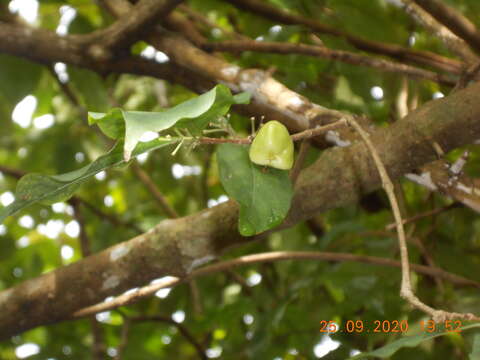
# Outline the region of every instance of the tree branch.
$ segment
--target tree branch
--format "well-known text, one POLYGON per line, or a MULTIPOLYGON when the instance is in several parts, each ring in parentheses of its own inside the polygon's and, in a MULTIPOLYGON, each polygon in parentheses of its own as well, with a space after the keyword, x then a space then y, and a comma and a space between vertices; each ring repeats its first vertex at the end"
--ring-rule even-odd
POLYGON ((131 10, 106 29, 99 30, 87 35, 91 44, 89 48, 89 52, 95 59, 103 61, 111 59, 116 51, 127 48, 136 41, 140 40, 144 34, 158 19, 166 16, 179 4, 184 0, 141 0, 131 8, 131 10))
POLYGON ((131 320, 133 322, 137 322, 137 323, 150 321, 167 323, 177 328, 179 332, 195 349, 197 353, 199 359, 206 360, 208 359, 202 346, 195 338, 186 327, 181 324, 176 322, 168 317, 156 315, 157 316, 140 316, 132 317, 131 320))
POLYGON ((438 0, 413 0, 426 11, 441 23, 443 24, 455 34, 468 43, 471 47, 477 51, 480 51, 480 33, 474 24, 460 13, 453 8, 438 0))
POLYGON ((392 210, 396 224, 397 233, 401 260, 401 271, 402 277, 400 291, 400 296, 406 300, 414 307, 421 310, 432 317, 434 321, 438 322, 443 321, 449 318, 458 317, 469 320, 480 319, 472 314, 449 313, 445 311, 436 309, 421 301, 415 294, 412 287, 410 273, 410 268, 407 241, 400 209, 394 190, 394 186, 391 180, 376 148, 366 132, 362 128, 354 119, 350 118, 348 121, 349 125, 353 126, 365 143, 374 161, 382 181, 382 185, 388 197, 392 210))
POLYGON ((248 40, 236 40, 234 41, 226 41, 205 43, 202 47, 210 51, 239 52, 248 51, 272 53, 287 54, 300 54, 348 63, 353 65, 366 66, 381 71, 399 73, 413 78, 430 80, 436 82, 446 85, 453 86, 457 81, 446 76, 422 69, 407 65, 369 56, 357 54, 347 51, 330 49, 325 47, 312 45, 248 40))
MULTIPOLYGON (((458 202, 454 202, 454 203, 441 207, 424 212, 403 220, 403 225, 408 224, 423 219, 427 217, 431 217, 433 216, 452 209, 461 207, 462 205, 458 202)), ((391 230, 395 228, 396 227, 396 223, 392 223, 385 226, 385 230, 391 230)))
MULTIPOLYGON (((292 91, 271 77, 268 72, 254 69, 245 70, 204 52, 179 36, 157 29, 148 38, 156 48, 166 52, 173 61, 161 64, 139 57, 133 56, 115 61, 96 61, 84 51, 86 40, 80 35, 60 37, 53 33, 46 31, 0 23, 0 36, 5 35, 7 40, 0 42, 0 51, 19 56, 44 64, 50 64, 54 62, 64 62, 93 70, 101 74, 107 74, 113 72, 147 75, 182 84, 188 88, 198 92, 203 92, 215 85, 215 80, 224 82, 234 91, 251 91, 254 100, 252 104, 238 108, 250 115, 259 113, 266 114, 286 124, 289 129, 295 132, 326 122, 332 122, 341 118, 341 113, 312 103, 302 96, 292 91)), ((121 0, 105 0, 120 8, 125 2, 121 0)))
MULTIPOLYGON (((79 261, 0 292, 0 313, 4 314, 0 319, 0 339, 36 326, 61 321, 80 309, 103 301, 106 297, 116 295, 160 277, 167 276, 185 277, 197 267, 224 252, 232 246, 246 243, 248 239, 240 236, 237 231, 238 207, 232 200, 184 218, 163 221, 148 232, 79 261), (83 295, 77 296, 80 291, 83 295)), ((437 155, 431 144, 433 140, 446 151, 472 142, 480 137, 480 82, 443 98, 429 102, 400 121, 374 132, 370 136, 391 178, 395 179, 416 168, 435 159, 437 155)), ((321 212, 357 201, 361 195, 376 189, 382 184, 368 151, 363 143, 358 142, 346 147, 325 150, 317 161, 302 171, 298 179, 290 211, 282 227, 291 226, 321 212)))
POLYGON ((77 66, 81 66, 89 63, 89 57, 85 54, 83 50, 85 43, 84 38, 80 35, 70 35, 61 37, 53 32, 42 29, 35 29, 28 26, 24 26, 0 22, 0 37, 2 40, 0 43, 0 53, 5 53, 22 57, 47 65, 56 62, 62 62, 77 66))
POLYGON ((426 28, 430 32, 442 40, 443 42, 452 53, 456 54, 468 64, 473 64, 478 62, 478 56, 472 52, 467 43, 463 40, 451 32, 451 31, 441 24, 428 13, 415 3, 414 0, 400 0, 403 2, 406 12, 411 15, 414 19, 426 28))
MULTIPOLYGON (((82 258, 91 255, 92 251, 91 252, 90 240, 86 231, 86 225, 85 220, 81 211, 80 205, 80 201, 76 200, 72 202, 72 198, 70 204, 71 202, 74 212, 74 217, 79 224, 80 228, 80 232, 79 236, 82 254, 82 258)), ((95 316, 91 315, 89 321, 90 319, 91 328, 93 337, 92 358, 95 359, 100 360, 104 359, 105 355, 105 347, 103 330, 100 324, 97 320, 95 316)))
POLYGON ((277 22, 292 25, 304 25, 316 32, 339 37, 344 39, 360 50, 389 56, 398 60, 412 62, 417 64, 431 66, 440 70, 451 72, 459 74, 462 70, 462 64, 455 60, 447 58, 431 52, 411 50, 394 44, 383 43, 365 39, 359 37, 321 23, 315 20, 301 16, 288 13, 264 2, 253 0, 227 0, 228 2, 237 7, 260 15, 277 22))
MULTIPOLYGON (((103 302, 80 310, 73 314, 74 319, 89 316, 100 312, 112 310, 119 307, 130 305, 156 293, 159 289, 173 287, 193 279, 220 272, 229 271, 236 267, 255 264, 289 260, 308 260, 342 262, 356 262, 379 266, 397 267, 401 267, 400 261, 384 258, 345 253, 302 251, 280 251, 276 252, 270 252, 247 255, 234 259, 220 262, 206 266, 194 271, 185 278, 172 278, 160 283, 156 283, 145 286, 132 293, 125 293, 108 302, 103 302)), ((480 283, 462 277, 445 271, 436 267, 415 264, 411 264, 411 268, 417 273, 446 280, 458 286, 471 286, 480 288, 480 283)))
POLYGON ((141 168, 137 162, 131 163, 132 169, 135 174, 146 187, 157 203, 168 218, 178 218, 179 216, 173 207, 171 207, 167 200, 157 187, 148 174, 141 168))

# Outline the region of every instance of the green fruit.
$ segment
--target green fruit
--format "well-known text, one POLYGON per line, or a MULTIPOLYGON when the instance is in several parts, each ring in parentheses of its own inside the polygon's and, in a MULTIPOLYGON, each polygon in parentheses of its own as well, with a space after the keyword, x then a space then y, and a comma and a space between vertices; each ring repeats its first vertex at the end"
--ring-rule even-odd
POLYGON ((262 126, 254 139, 250 148, 249 155, 251 161, 256 164, 267 166, 283 170, 288 170, 292 168, 294 160, 294 149, 293 142, 286 127, 275 119, 262 126))

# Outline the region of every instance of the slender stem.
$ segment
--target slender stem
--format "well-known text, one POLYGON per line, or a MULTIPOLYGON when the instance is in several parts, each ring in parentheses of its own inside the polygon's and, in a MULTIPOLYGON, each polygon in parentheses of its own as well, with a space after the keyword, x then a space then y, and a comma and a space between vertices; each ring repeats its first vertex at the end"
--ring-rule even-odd
POLYGON ((302 169, 307 154, 310 147, 310 143, 309 140, 303 140, 301 143, 299 152, 294 165, 290 173, 290 178, 293 185, 294 186, 302 169))
MULTIPOLYGON (((350 261, 382 266, 401 267, 401 262, 391 259, 345 253, 323 252, 312 252, 302 251, 296 252, 280 251, 278 252, 271 252, 248 255, 206 266, 199 269, 195 270, 186 277, 182 278, 174 278, 158 283, 145 286, 133 293, 120 295, 111 301, 107 302, 103 302, 92 306, 86 307, 72 314, 72 318, 78 318, 128 305, 151 295, 161 289, 175 286, 194 278, 228 270, 239 266, 243 266, 248 264, 263 263, 286 260, 303 260, 336 261, 341 262, 350 261)), ((462 277, 445 271, 442 269, 422 265, 412 264, 411 267, 413 271, 432 277, 439 277, 449 281, 459 286, 471 286, 480 288, 480 283, 462 277)))
MULTIPOLYGON (((80 202, 78 199, 70 202, 74 211, 73 213, 75 220, 79 223, 80 231, 79 235, 82 254, 82 257, 86 257, 92 254, 91 250, 90 239, 86 231, 86 223, 80 206, 80 202)), ((90 315, 90 321, 93 338, 93 342, 92 351, 93 359, 100 360, 104 359, 105 353, 104 335, 102 327, 94 315, 90 315)))
POLYGON ((206 50, 213 51, 219 51, 239 53, 246 51, 286 54, 300 54, 338 61, 359 66, 368 66, 380 71, 398 73, 414 78, 421 79, 426 79, 451 86, 455 84, 455 79, 427 70, 405 64, 367 55, 359 54, 349 51, 330 49, 324 46, 288 43, 257 41, 249 39, 247 40, 241 40, 214 42, 205 43, 202 47, 206 50))
POLYGON ((365 39, 353 34, 345 32, 338 28, 321 23, 315 19, 294 14, 289 13, 278 8, 263 1, 253 0, 225 0, 237 7, 255 14, 258 14, 281 24, 296 25, 302 25, 318 33, 328 34, 345 40, 360 50, 383 55, 386 55, 399 60, 424 65, 431 66, 444 71, 460 74, 462 70, 462 63, 458 61, 427 51, 421 51, 409 49, 395 44, 378 42, 369 39, 365 39))
MULTIPOLYGON (((447 211, 451 209, 461 207, 461 203, 457 202, 452 203, 452 204, 425 212, 411 217, 403 220, 403 224, 408 224, 422 219, 428 217, 447 211)), ((388 224, 385 228, 387 230, 391 230, 396 227, 396 223, 390 223, 392 224, 388 224)))
POLYGON ((431 316, 435 321, 440 322, 450 318, 459 318, 471 320, 480 318, 470 313, 457 313, 434 309, 423 302, 415 295, 412 289, 410 274, 410 266, 408 256, 408 250, 405 231, 399 205, 394 192, 394 186, 378 153, 369 136, 357 122, 351 116, 347 120, 349 124, 357 131, 369 150, 382 180, 382 183, 389 199, 395 220, 400 250, 402 279, 401 283, 400 296, 407 300, 414 307, 423 311, 431 316))
POLYGON ((165 197, 155 184, 150 176, 141 168, 137 162, 132 162, 132 169, 135 174, 146 187, 164 213, 170 218, 178 218, 179 216, 175 209, 171 206, 165 197))
MULTIPOLYGON (((329 131, 345 126, 346 122, 343 118, 334 123, 310 129, 305 130, 291 135, 292 141, 301 141, 310 139, 326 133, 329 131)), ((253 138, 249 137, 245 138, 222 138, 200 137, 197 138, 193 137, 181 137, 186 141, 195 141, 201 144, 214 144, 230 143, 242 145, 247 145, 252 143, 253 138)))
POLYGON ((200 359, 205 360, 209 359, 206 355, 205 351, 202 346, 185 326, 179 323, 168 317, 156 315, 154 316, 142 316, 132 317, 130 321, 137 322, 145 322, 149 321, 162 322, 175 326, 178 330, 181 335, 194 347, 200 359))

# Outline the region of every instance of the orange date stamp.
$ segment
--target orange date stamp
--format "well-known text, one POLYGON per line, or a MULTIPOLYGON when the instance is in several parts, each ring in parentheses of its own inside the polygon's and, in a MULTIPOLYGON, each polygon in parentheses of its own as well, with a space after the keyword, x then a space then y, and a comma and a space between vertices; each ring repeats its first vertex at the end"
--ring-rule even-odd
MULTIPOLYGON (((409 329, 409 324, 408 320, 375 320, 371 321, 357 320, 347 320, 343 325, 334 321, 320 320, 320 332, 323 333, 385 333, 406 333, 409 329)), ((462 332, 462 320, 446 320, 440 323, 430 320, 423 321, 423 320, 418 323, 421 332, 431 333, 440 332, 462 332)))

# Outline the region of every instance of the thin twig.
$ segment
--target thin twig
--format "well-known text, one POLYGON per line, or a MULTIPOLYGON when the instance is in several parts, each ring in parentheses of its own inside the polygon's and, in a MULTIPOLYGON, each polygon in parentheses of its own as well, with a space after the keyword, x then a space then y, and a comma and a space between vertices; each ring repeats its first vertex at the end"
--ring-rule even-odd
POLYGON ((480 61, 477 61, 468 67, 460 77, 455 88, 451 92, 456 91, 465 88, 469 83, 471 81, 478 77, 478 74, 480 70, 480 61))
POLYGON ((309 140, 303 140, 301 143, 298 155, 296 159, 293 167, 290 173, 290 178, 293 185, 294 186, 303 167, 310 144, 309 140))
POLYGON ((241 40, 214 42, 207 43, 202 46, 205 50, 231 52, 239 53, 245 51, 287 54, 300 54, 322 58, 331 60, 344 62, 350 64, 362 66, 368 66, 380 71, 399 73, 413 78, 426 79, 446 85, 452 86, 456 83, 452 78, 426 70, 409 65, 366 55, 359 54, 347 51, 330 49, 323 46, 287 43, 259 41, 254 40, 241 40))
POLYGON ((406 61, 429 66, 445 71, 460 74, 462 70, 462 63, 456 60, 450 59, 431 52, 414 50, 410 49, 394 44, 384 43, 362 38, 358 36, 348 33, 336 27, 326 25, 312 18, 305 17, 287 12, 265 2, 256 0, 226 0, 230 3, 239 8, 265 17, 281 24, 294 25, 302 25, 307 27, 316 32, 339 37, 345 40, 360 50, 383 55, 386 55, 401 61, 406 61))
MULTIPOLYGON (((135 174, 143 183, 145 185, 156 201, 156 202, 168 218, 178 218, 179 214, 175 210, 168 202, 164 195, 161 192, 153 181, 151 177, 140 167, 138 163, 134 161, 132 164, 132 168, 135 174)), ((189 286, 194 312, 197 314, 201 314, 203 311, 199 289, 194 279, 189 282, 189 286)))
POLYGON ((48 68, 52 76, 55 80, 60 88, 73 105, 79 109, 82 114, 82 118, 86 118, 87 111, 82 105, 77 97, 71 88, 68 84, 61 81, 55 70, 53 66, 49 66, 48 68))
MULTIPOLYGON (((228 270, 235 267, 251 264, 261 263, 286 260, 304 260, 337 261, 341 262, 350 261, 365 263, 374 265, 396 267, 401 267, 401 262, 391 259, 343 253, 325 252, 296 252, 281 251, 277 252, 269 252, 242 256, 238 258, 217 263, 197 269, 184 278, 175 278, 143 287, 132 293, 123 294, 108 302, 101 303, 81 309, 72 314, 72 318, 78 318, 128 305, 151 295, 161 289, 175 286, 194 278, 228 270)), ((416 272, 432 277, 439 277, 451 282, 459 286, 471 286, 480 288, 480 283, 462 277, 445 271, 441 269, 422 265, 412 264, 411 267, 416 272)))
POLYGON ((227 269, 225 272, 231 279, 239 284, 246 295, 250 296, 248 297, 253 297, 253 291, 244 278, 231 269, 227 269))
POLYGON ((310 139, 323 134, 329 131, 334 130, 338 128, 344 127, 346 125, 346 121, 344 119, 340 119, 330 124, 318 127, 305 130, 301 132, 296 133, 291 136, 293 142, 294 141, 299 141, 303 140, 310 139))
POLYGON ((368 135, 356 121, 351 116, 347 120, 349 124, 357 131, 369 150, 374 161, 382 181, 383 188, 385 189, 391 205, 393 214, 395 219, 400 251, 401 261, 402 279, 401 283, 400 296, 407 300, 411 305, 423 311, 431 316, 435 321, 440 322, 452 318, 460 318, 468 320, 476 319, 480 318, 470 313, 463 314, 444 311, 435 309, 425 304, 413 293, 410 276, 410 266, 408 256, 407 242, 400 210, 397 200, 394 193, 394 186, 380 157, 368 135))
POLYGON ((201 13, 196 11, 190 7, 184 4, 180 4, 178 8, 180 11, 185 12, 185 14, 193 20, 211 29, 217 29, 221 31, 225 35, 233 37, 237 39, 243 39, 248 38, 243 35, 236 32, 225 29, 225 28, 214 23, 201 13))
POLYGON ((128 343, 130 330, 131 326, 131 321, 128 317, 124 316, 123 317, 123 323, 121 331, 120 340, 119 344, 117 347, 117 353, 114 359, 115 360, 121 360, 124 350, 126 347, 128 343))
POLYGON ((112 225, 126 227, 130 228, 138 234, 145 232, 132 221, 124 221, 120 219, 116 216, 105 212, 96 207, 87 201, 81 198, 75 196, 70 199, 77 199, 88 209, 99 218, 106 220, 112 224, 112 225))
MULTIPOLYGON (((86 231, 86 223, 81 210, 79 201, 75 200, 70 202, 73 208, 73 214, 75 219, 78 223, 80 228, 79 238, 81 247, 82 257, 86 257, 92 254, 90 243, 90 240, 86 231)), ((103 330, 100 324, 93 314, 90 318, 90 322, 92 330, 93 339, 93 343, 92 350, 93 359, 100 360, 104 359, 105 355, 105 346, 104 341, 103 330)))
MULTIPOLYGON (((446 206, 431 210, 425 212, 420 214, 418 214, 407 219, 404 219, 402 223, 405 225, 410 223, 415 222, 424 218, 433 216, 449 210, 455 208, 461 207, 463 205, 462 204, 458 202, 453 203, 446 206)), ((385 226, 385 230, 390 230, 394 229, 397 225, 396 223, 392 223, 385 226)))
POLYGON ((179 216, 175 209, 170 205, 165 197, 161 192, 148 174, 141 168, 137 162, 131 163, 132 169, 135 174, 146 187, 166 216, 170 218, 178 218, 179 216))
POLYGON ((191 20, 179 13, 171 13, 165 20, 165 26, 169 29, 177 32, 184 35, 187 39, 197 46, 202 46, 207 40, 197 29, 195 25, 191 20))
POLYGON ((205 351, 202 346, 195 338, 185 326, 179 323, 168 317, 156 315, 154 316, 136 316, 129 319, 133 322, 145 322, 149 321, 158 322, 163 322, 175 326, 178 330, 181 335, 194 347, 200 359, 207 360, 208 358, 205 351))
MULTIPOLYGON (((298 141, 307 140, 316 137, 325 133, 332 130, 345 126, 346 122, 343 118, 339 120, 330 124, 306 130, 296 133, 291 136, 292 141, 298 141)), ((252 143, 253 139, 252 137, 242 138, 220 138, 202 137, 197 138, 183 138, 186 140, 190 140, 198 142, 200 144, 214 144, 231 143, 241 145, 247 145, 252 143)))

